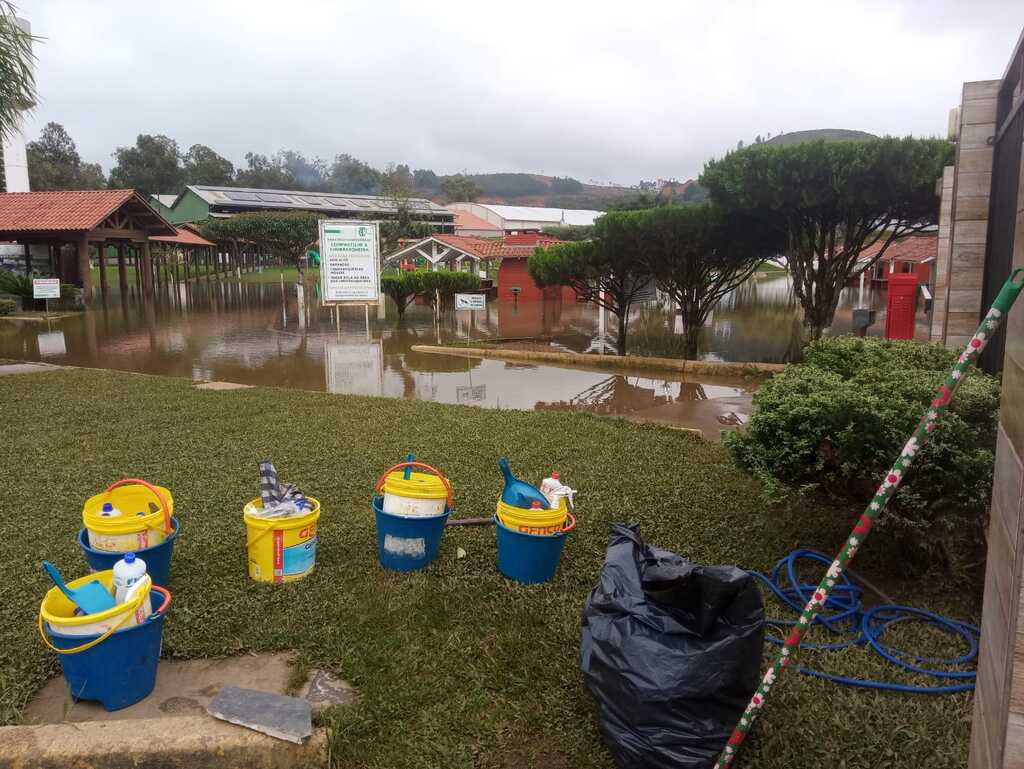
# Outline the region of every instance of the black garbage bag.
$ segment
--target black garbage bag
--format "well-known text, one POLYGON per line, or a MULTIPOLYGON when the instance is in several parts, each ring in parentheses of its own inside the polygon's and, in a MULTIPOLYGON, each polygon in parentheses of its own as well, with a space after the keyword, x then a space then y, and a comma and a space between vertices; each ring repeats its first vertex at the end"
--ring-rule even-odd
POLYGON ((764 628, 764 611, 760 592, 753 578, 736 566, 698 566, 673 553, 647 545, 640 537, 638 525, 614 524, 599 585, 589 594, 583 613, 580 662, 586 683, 599 704, 600 728, 619 769, 711 769, 759 682, 764 628))

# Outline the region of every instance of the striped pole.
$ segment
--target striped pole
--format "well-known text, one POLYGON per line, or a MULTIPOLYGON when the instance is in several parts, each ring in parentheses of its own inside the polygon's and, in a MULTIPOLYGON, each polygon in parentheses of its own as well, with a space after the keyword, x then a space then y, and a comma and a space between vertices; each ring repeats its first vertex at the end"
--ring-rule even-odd
POLYGON ((914 432, 903 448, 900 455, 884 477, 874 496, 811 597, 744 711, 715 765, 715 769, 729 769, 742 743, 760 712, 767 696, 783 671, 792 661, 804 635, 828 599, 830 591, 836 584, 870 532, 873 524, 901 483, 916 454, 929 440, 971 366, 976 362, 1024 287, 1024 267, 1011 273, 992 306, 927 409, 914 432))

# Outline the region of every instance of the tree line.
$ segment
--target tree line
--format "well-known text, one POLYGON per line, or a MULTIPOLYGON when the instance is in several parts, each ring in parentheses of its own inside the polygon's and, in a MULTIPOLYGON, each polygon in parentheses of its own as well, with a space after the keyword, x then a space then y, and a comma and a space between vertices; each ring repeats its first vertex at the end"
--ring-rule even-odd
POLYGON ((283 150, 271 156, 253 152, 246 153, 244 166, 236 168, 232 162, 205 144, 194 144, 184 151, 175 140, 163 135, 139 134, 134 145, 119 147, 113 152, 114 165, 106 176, 99 164, 83 162, 73 139, 60 123, 50 122, 43 128, 39 138, 27 144, 30 184, 34 190, 136 188, 145 194, 176 193, 188 184, 288 189, 357 194, 386 194, 395 189, 427 195, 443 195, 452 200, 473 200, 480 195, 480 187, 463 174, 440 176, 428 169, 411 170, 406 164, 390 164, 384 169, 377 169, 347 153, 337 154, 330 163, 318 157, 310 158, 296 150, 283 150))
MULTIPOLYGON (((439 175, 432 170, 391 163, 380 170, 346 153, 336 154, 331 162, 293 150, 282 150, 273 155, 246 152, 244 166, 237 166, 205 144, 194 144, 184 150, 175 140, 163 135, 140 134, 133 145, 116 148, 112 155, 114 163, 107 175, 98 163, 83 163, 75 142, 63 125, 52 121, 44 126, 38 138, 27 145, 30 183, 33 190, 135 188, 146 194, 175 194, 189 184, 299 190, 355 194, 389 195, 396 189, 407 195, 416 195, 449 201, 474 201, 483 195, 512 199, 522 197, 542 198, 546 205, 562 208, 641 208, 670 202, 664 197, 637 192, 611 197, 586 191, 582 183, 570 177, 546 178, 524 173, 500 173, 439 175)), ((701 190, 694 190, 676 202, 699 202, 701 190)))
POLYGON ((895 241, 933 226, 938 220, 939 201, 936 182, 953 157, 953 144, 943 139, 887 138, 839 142, 816 141, 790 145, 757 144, 707 162, 699 182, 710 192, 710 203, 610 212, 596 220, 591 239, 540 248, 529 263, 530 274, 540 286, 569 285, 584 298, 612 312, 618 319, 617 353, 626 354, 629 311, 653 279, 681 314, 687 358, 697 356, 700 331, 713 308, 770 257, 786 261, 808 336, 817 340, 832 324, 842 287, 875 264, 895 241), (862 253, 877 245, 873 258, 861 261, 862 253))

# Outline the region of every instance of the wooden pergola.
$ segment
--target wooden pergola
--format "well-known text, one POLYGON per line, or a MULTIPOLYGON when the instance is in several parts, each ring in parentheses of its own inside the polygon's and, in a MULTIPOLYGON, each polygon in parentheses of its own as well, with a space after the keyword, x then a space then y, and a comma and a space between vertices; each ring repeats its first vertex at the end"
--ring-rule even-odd
POLYGON ((145 296, 153 296, 154 277, 149 238, 155 236, 178 236, 178 231, 147 203, 137 191, 122 190, 65 191, 0 194, 0 241, 13 241, 24 245, 27 270, 31 267, 30 245, 48 245, 52 272, 64 282, 82 286, 85 305, 90 307, 92 300, 90 246, 97 247, 101 290, 104 300, 108 293, 104 254, 108 246, 116 246, 120 287, 123 295, 128 289, 125 248, 131 246, 140 257, 142 290, 145 296), (70 244, 74 247, 74 256, 70 259, 64 247, 70 244))

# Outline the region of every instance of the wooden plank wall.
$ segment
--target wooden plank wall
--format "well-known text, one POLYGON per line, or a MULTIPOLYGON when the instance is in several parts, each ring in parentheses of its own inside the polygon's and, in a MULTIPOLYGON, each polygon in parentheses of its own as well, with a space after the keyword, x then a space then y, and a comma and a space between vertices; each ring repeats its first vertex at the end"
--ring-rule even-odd
MULTIPOLYGON (((1021 574, 1024 563, 1024 415, 1024 300, 1020 300, 1008 317, 1000 420, 989 532, 981 642, 970 754, 970 769, 1007 769, 1024 767, 1024 595, 1021 590, 1021 574)), ((1013 267, 1024 267, 1024 165, 1022 161, 1013 253, 1013 267)))

